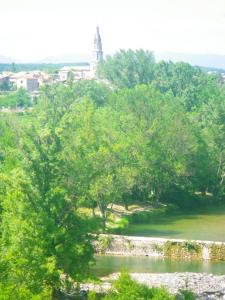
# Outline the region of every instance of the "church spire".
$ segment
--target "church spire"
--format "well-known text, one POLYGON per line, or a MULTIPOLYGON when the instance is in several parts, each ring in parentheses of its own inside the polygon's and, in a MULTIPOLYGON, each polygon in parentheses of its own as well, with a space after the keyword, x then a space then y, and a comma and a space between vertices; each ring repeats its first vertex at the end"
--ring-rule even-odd
POLYGON ((101 38, 99 30, 99 26, 97 26, 96 31, 95 37, 94 40, 94 45, 93 58, 93 62, 95 62, 97 64, 103 61, 103 57, 102 44, 101 38))
POLYGON ((103 61, 103 57, 102 44, 101 38, 99 30, 99 26, 97 26, 95 35, 94 40, 94 46, 92 54, 92 58, 90 66, 90 69, 93 74, 94 77, 96 77, 96 72, 98 64, 102 62, 103 61))

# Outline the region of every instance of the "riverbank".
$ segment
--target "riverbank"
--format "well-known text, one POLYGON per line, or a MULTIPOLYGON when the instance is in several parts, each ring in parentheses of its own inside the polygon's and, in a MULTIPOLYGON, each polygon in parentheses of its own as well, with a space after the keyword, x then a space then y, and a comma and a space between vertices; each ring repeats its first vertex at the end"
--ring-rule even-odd
POLYGON ((95 244, 96 252, 102 254, 119 255, 128 256, 126 255, 135 256, 164 257, 173 258, 178 258, 196 260, 212 260, 225 261, 225 243, 223 242, 202 241, 196 240, 172 239, 157 238, 141 237, 127 236, 117 235, 107 235, 101 234, 95 244))
MULTIPOLYGON (((157 287, 164 286, 169 292, 173 294, 177 294, 181 289, 185 289, 191 290, 197 295, 197 299, 205 300, 220 299, 225 299, 225 275, 221 276, 213 276, 212 274, 196 273, 166 273, 162 274, 142 273, 131 273, 130 276, 135 280, 140 283, 147 285, 149 287, 157 287)), ((93 290, 99 293, 106 293, 110 289, 112 280, 118 279, 119 273, 115 273, 108 276, 102 278, 102 284, 83 284, 81 288, 85 290, 93 290)))

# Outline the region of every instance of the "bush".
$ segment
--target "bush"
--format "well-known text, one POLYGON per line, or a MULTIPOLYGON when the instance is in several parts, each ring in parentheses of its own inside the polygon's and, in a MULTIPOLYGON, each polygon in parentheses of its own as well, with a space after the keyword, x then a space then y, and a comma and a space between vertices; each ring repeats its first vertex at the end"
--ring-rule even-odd
POLYGON ((100 235, 98 239, 98 245, 100 254, 101 253, 105 253, 108 249, 110 246, 110 245, 112 238, 110 235, 100 235))
POLYGON ((151 300, 149 299, 158 300, 175 300, 175 296, 170 295, 164 288, 149 288, 146 286, 138 283, 131 279, 131 278, 128 274, 124 273, 120 275, 120 276, 113 284, 113 286, 110 292, 106 295, 104 299, 107 300, 151 300))
POLYGON ((195 300, 196 298, 195 294, 190 290, 181 290, 180 289, 179 294, 177 297, 178 300, 195 300))
POLYGON ((155 220, 161 216, 163 216, 166 212, 167 209, 164 207, 159 209, 148 211, 143 211, 134 213, 128 216, 127 216, 129 223, 134 224, 144 224, 148 222, 153 222, 151 221, 155 220))
POLYGON ((27 107, 31 106, 31 99, 27 92, 25 90, 21 89, 20 89, 15 92, 3 95, 0 95, 0 107, 14 108, 21 107, 27 107))
POLYGON ((88 300, 97 300, 104 299, 104 296, 101 294, 99 294, 93 291, 89 291, 88 294, 88 300))
POLYGON ((114 227, 112 228, 110 228, 109 232, 117 234, 123 234, 125 232, 129 225, 129 222, 127 218, 124 217, 114 222, 114 227))

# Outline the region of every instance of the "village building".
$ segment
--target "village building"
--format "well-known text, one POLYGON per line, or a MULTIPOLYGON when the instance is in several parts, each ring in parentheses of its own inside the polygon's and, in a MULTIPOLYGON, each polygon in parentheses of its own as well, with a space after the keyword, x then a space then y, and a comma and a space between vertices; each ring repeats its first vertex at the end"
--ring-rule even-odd
POLYGON ((17 89, 22 88, 28 91, 29 92, 33 92, 38 90, 39 88, 39 86, 38 79, 33 77, 32 75, 28 74, 29 75, 25 75, 17 79, 16 83, 17 87, 17 89))
POLYGON ((0 74, 0 90, 8 90, 10 87, 10 75, 8 74, 0 74))
POLYGON ((9 84, 10 82, 10 75, 6 74, 0 74, 0 83, 3 84, 9 84))
POLYGON ((14 73, 14 74, 10 76, 10 81, 17 89, 22 88, 26 90, 31 93, 32 92, 38 91, 40 86, 48 82, 49 82, 49 77, 50 77, 47 73, 39 71, 33 71, 31 72, 24 72, 14 73))
POLYGON ((85 79, 93 79, 93 77, 90 72, 90 67, 87 63, 87 65, 77 66, 66 66, 60 69, 58 73, 58 77, 57 81, 64 82, 68 80, 70 76, 71 76, 74 81, 77 81, 85 79))
POLYGON ((10 77, 10 82, 15 85, 17 89, 22 88, 28 91, 29 92, 37 91, 39 89, 39 85, 38 78, 35 78, 33 74, 28 72, 20 72, 15 74, 10 77))
POLYGON ((29 92, 30 94, 38 92, 40 86, 47 83, 58 82, 64 83, 68 80, 76 81, 83 80, 91 80, 96 79, 97 76, 96 72, 98 64, 103 61, 103 57, 102 42, 98 26, 97 25, 94 41, 92 56, 90 63, 85 63, 78 65, 70 66, 66 66, 60 69, 57 74, 51 74, 51 75, 41 71, 37 71, 23 72, 7 74, 0 74, 0 84, 5 83, 14 85, 17 89, 22 88, 29 92))

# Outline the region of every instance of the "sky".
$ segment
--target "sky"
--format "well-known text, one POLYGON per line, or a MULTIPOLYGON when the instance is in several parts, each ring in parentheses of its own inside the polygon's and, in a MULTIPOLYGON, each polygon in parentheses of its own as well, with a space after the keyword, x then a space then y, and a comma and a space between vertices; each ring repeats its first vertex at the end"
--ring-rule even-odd
POLYGON ((212 53, 225 55, 225 0, 0 0, 0 54, 27 62, 36 61, 46 57, 57 56, 68 54, 87 54, 91 53, 96 25, 99 25, 102 38, 104 53, 111 53, 123 48, 137 49, 141 48, 150 50, 156 53, 166 52, 189 53, 212 53))

